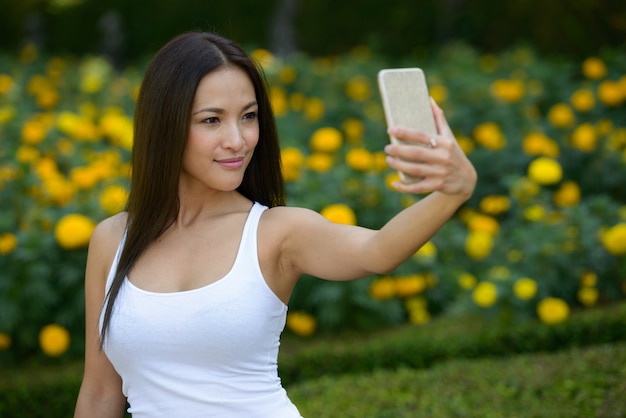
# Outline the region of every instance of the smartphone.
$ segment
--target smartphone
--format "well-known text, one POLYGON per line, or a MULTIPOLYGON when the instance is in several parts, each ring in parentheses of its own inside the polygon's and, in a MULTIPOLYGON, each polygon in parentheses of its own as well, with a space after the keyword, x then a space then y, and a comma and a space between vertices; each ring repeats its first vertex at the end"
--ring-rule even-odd
MULTIPOLYGON (((434 136, 437 132, 434 117, 432 111, 425 75, 423 70, 419 68, 402 68, 398 69, 383 69, 378 74, 378 82, 387 124, 388 127, 395 126, 400 126, 419 130, 434 136)), ((409 183, 420 180, 400 172, 401 181, 409 183)), ((402 142, 390 135, 391 143, 402 142)))

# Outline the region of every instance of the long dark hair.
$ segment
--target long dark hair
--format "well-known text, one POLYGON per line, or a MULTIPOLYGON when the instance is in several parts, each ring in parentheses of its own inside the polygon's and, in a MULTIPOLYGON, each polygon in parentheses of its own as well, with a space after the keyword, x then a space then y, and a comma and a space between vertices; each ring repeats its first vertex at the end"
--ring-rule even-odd
POLYGON ((213 33, 189 32, 176 37, 160 49, 146 69, 135 110, 134 129, 134 141, 132 153, 132 179, 127 208, 128 213, 126 239, 114 278, 106 297, 103 322, 100 337, 102 345, 109 329, 114 303, 124 280, 136 261, 150 244, 155 240, 174 222, 179 210, 178 182, 182 166, 182 159, 188 135, 192 106, 198 84, 204 76, 224 66, 234 65, 245 71, 254 86, 258 106, 259 128, 259 140, 238 191, 249 199, 271 207, 285 204, 285 194, 280 162, 280 150, 276 126, 268 95, 266 82, 261 68, 234 42, 213 33))

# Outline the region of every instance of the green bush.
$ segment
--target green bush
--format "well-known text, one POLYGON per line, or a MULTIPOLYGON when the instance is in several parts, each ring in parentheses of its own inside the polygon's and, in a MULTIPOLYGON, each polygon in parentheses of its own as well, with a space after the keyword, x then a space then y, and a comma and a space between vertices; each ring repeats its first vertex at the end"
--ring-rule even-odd
POLYGON ((566 348, 626 341, 626 304, 622 303, 609 308, 590 310, 574 315, 568 322, 556 325, 550 325, 528 322, 512 326, 503 326, 476 318, 441 318, 423 327, 408 326, 376 334, 370 339, 360 333, 354 338, 342 338, 332 335, 320 344, 304 345, 279 360, 281 378, 287 385, 331 375, 364 373, 376 369, 395 369, 400 367, 427 368, 444 360, 493 356, 504 356, 512 354, 545 351, 554 351, 566 348))
MULTIPOLYGON (((611 307, 578 312, 566 323, 555 326, 532 324, 520 325, 512 329, 487 322, 482 318, 438 318, 424 327, 406 326, 365 333, 319 336, 307 342, 289 336, 283 341, 279 363, 279 373, 288 392, 305 416, 373 416, 413 416, 410 412, 423 411, 422 416, 512 416, 509 412, 528 402, 528 414, 514 416, 591 416, 566 414, 574 407, 586 412, 594 408, 602 418, 612 411, 623 411, 624 369, 626 351, 626 302, 611 307), (555 414, 541 415, 537 409, 552 399, 555 414), (487 397, 493 397, 491 402, 484 402, 487 397), (546 352, 562 352, 547 356, 546 352), (452 403, 445 402, 451 397, 455 398, 452 403)), ((8 418, 26 416, 67 417, 73 412, 82 372, 82 362, 68 362, 60 365, 48 360, 27 366, 6 368, 0 376, 0 416, 8 418)))
POLYGON ((520 418, 557 417, 582 418, 594 416, 599 418, 622 417, 626 415, 624 396, 626 392, 626 343, 581 348, 575 348, 549 354, 522 355, 476 360, 452 360, 425 370, 402 368, 395 370, 379 370, 365 374, 345 376, 327 376, 297 384, 289 388, 290 397, 305 417, 331 417, 412 418, 418 416, 437 418, 455 417, 480 418, 516 417, 520 418))
MULTIPOLYGON (((538 318, 547 323, 565 322, 571 310, 624 299, 626 288, 626 215, 622 179, 626 177, 626 130, 623 117, 626 95, 626 56, 620 51, 607 50, 583 62, 556 62, 538 57, 531 48, 519 47, 497 55, 481 55, 463 44, 454 44, 442 49, 436 57, 427 61, 402 60, 391 63, 361 45, 346 55, 314 59, 300 54, 284 61, 263 50, 250 51, 266 70, 283 147, 283 162, 290 204, 311 208, 337 220, 377 228, 398 211, 419 198, 397 194, 386 185, 398 175, 387 170, 382 149, 388 141, 375 79, 377 70, 390 66, 422 66, 427 73, 431 95, 442 105, 462 147, 476 165, 480 179, 475 195, 434 239, 391 275, 347 283, 324 282, 307 276, 298 284, 290 302, 289 329, 304 336, 312 331, 404 323, 424 323, 441 312, 484 315, 507 325, 538 318)), ((0 362, 17 361, 42 353, 70 358, 82 355, 83 323, 82 275, 86 244, 95 223, 124 207, 129 180, 129 151, 132 144, 132 113, 143 66, 118 72, 102 57, 46 57, 28 45, 18 57, 1 56, 0 84, 0 201, 0 362), (53 334, 39 335, 47 324, 59 324, 53 334)))

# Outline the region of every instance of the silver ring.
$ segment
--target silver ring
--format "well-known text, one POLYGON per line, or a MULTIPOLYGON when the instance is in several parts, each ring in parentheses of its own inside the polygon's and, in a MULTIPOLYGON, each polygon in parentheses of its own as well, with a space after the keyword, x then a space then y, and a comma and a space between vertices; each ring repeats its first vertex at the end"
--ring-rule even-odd
POLYGON ((435 148, 437 146, 437 142, 435 138, 433 137, 431 137, 430 140, 430 146, 431 148, 435 148))

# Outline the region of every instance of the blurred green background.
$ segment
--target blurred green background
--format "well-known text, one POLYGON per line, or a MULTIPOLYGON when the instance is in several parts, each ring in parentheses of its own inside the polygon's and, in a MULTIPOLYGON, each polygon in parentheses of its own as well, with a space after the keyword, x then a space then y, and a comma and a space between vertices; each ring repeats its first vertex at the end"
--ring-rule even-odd
POLYGON ((502 326, 536 320, 549 324, 565 322, 572 311, 611 304, 626 296, 626 52, 626 2, 581 0, 564 3, 532 1, 357 1, 301 0, 216 2, 192 0, 167 1, 5 0, 0 5, 0 361, 13 364, 35 358, 80 359, 83 347, 83 276, 87 242, 95 223, 123 208, 127 193, 134 102, 147 59, 170 37, 190 29, 214 30, 239 41, 265 69, 282 141, 289 203, 318 210, 333 221, 377 227, 418 197, 399 195, 387 186, 396 177, 386 167, 381 149, 387 141, 375 74, 387 66, 421 66, 426 72, 431 95, 441 104, 460 143, 480 173, 476 194, 439 234, 394 274, 350 283, 329 283, 306 276, 296 287, 290 306, 287 331, 302 337, 348 328, 367 329, 393 324, 423 324, 439 314, 478 314, 502 326))
POLYGON ((541 53, 580 58, 594 53, 601 47, 623 47, 626 36, 626 6, 622 0, 578 0, 566 2, 556 2, 533 0, 513 0, 505 2, 494 0, 399 0, 391 2, 376 1, 284 0, 266 1, 244 0, 221 2, 198 0, 160 0, 148 1, 106 0, 4 0, 0 5, 0 49, 15 51, 29 38, 50 53, 69 53, 80 54, 106 51, 117 44, 122 57, 127 63, 152 52, 175 34, 190 29, 215 30, 247 45, 260 46, 276 51, 290 51, 296 49, 315 56, 346 52, 355 45, 366 44, 376 52, 395 57, 416 53, 432 53, 448 42, 461 39, 485 52, 496 52, 521 42, 528 42, 541 53))

